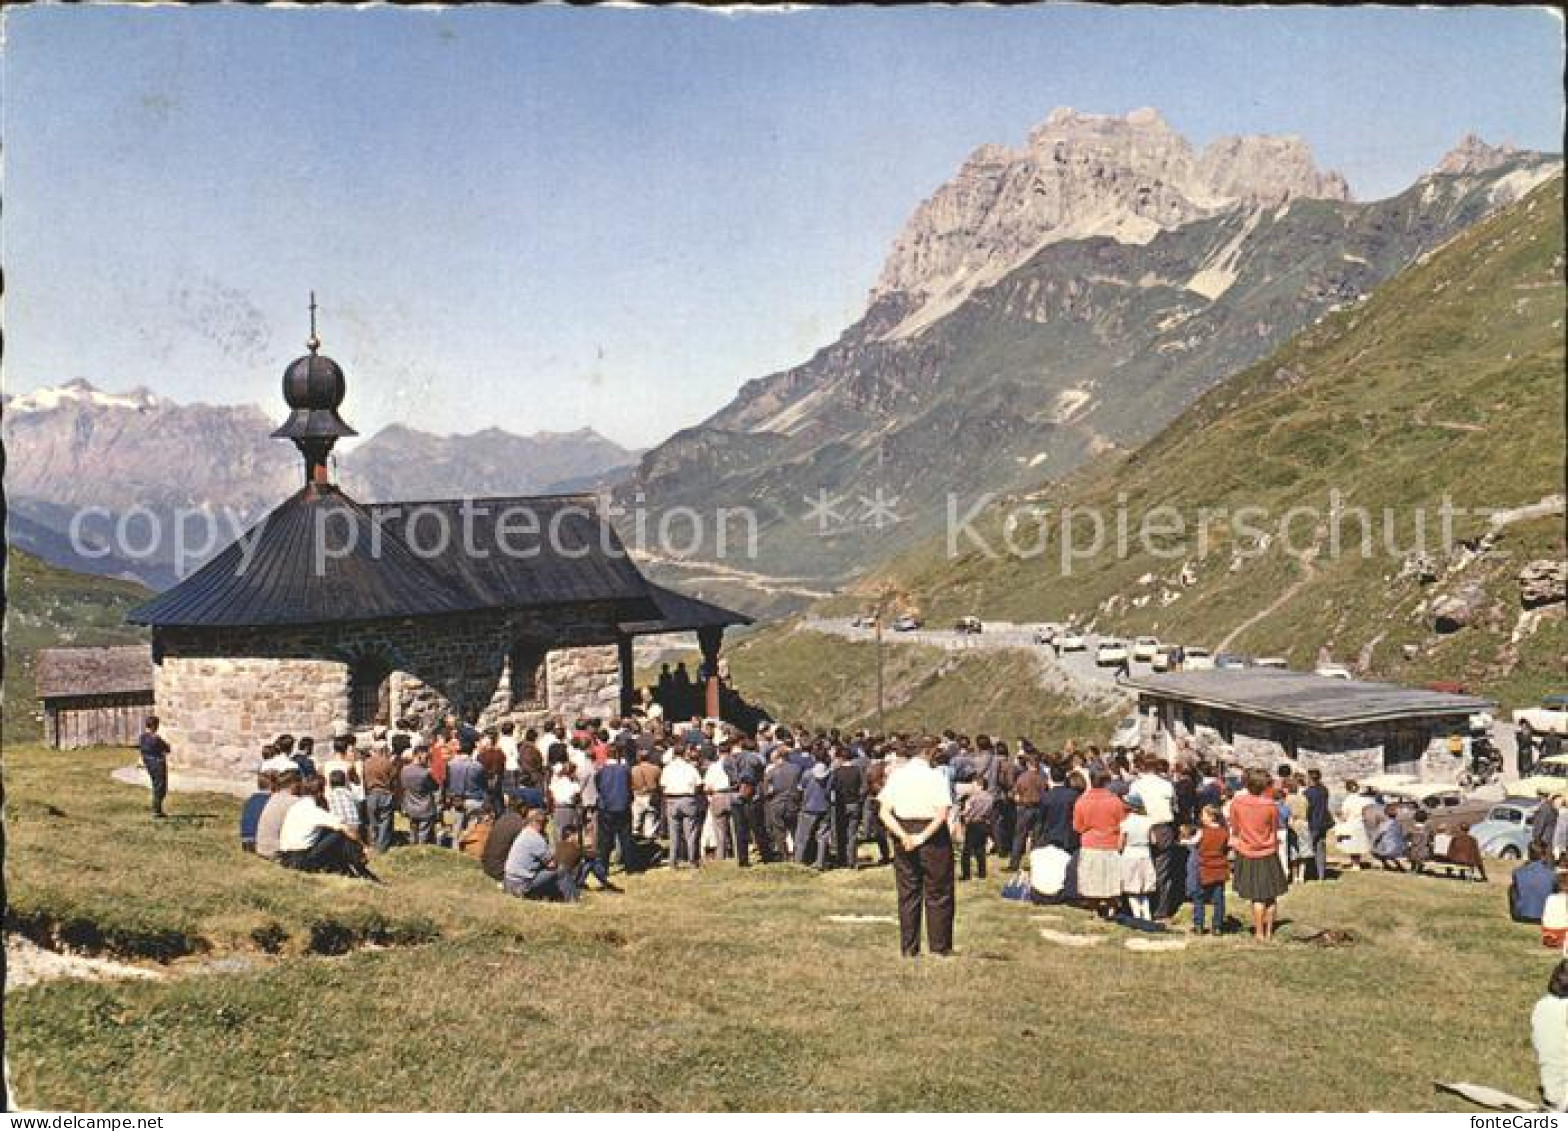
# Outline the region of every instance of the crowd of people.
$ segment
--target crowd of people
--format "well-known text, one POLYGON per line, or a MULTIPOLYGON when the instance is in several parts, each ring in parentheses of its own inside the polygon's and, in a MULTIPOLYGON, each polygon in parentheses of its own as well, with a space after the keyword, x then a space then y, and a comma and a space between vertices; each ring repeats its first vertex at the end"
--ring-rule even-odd
MULTIPOLYGON (((485 727, 451 714, 423 726, 408 718, 356 735, 342 728, 321 752, 312 738, 280 735, 262 750, 256 792, 242 809, 242 842, 258 855, 295 869, 376 879, 369 863, 400 844, 442 844, 475 857, 506 891, 526 898, 573 900, 590 884, 613 893, 612 867, 630 876, 656 865, 696 869, 713 860, 733 860, 741 867, 785 861, 821 869, 894 865, 898 877, 904 952, 919 953, 922 918, 934 953, 950 951, 955 883, 985 878, 994 857, 1016 873, 1029 861, 1040 874, 1036 889, 1137 924, 1169 922, 1190 901, 1197 932, 1225 931, 1227 885, 1251 905, 1251 931, 1262 940, 1272 936, 1277 902, 1293 878, 1324 877, 1330 818, 1327 790, 1318 774, 1234 772, 1198 760, 1175 767, 1162 759, 1067 746, 1056 752, 960 734, 888 736, 762 724, 753 735, 710 718, 668 723, 657 710, 628 718, 485 727)), ((156 719, 150 719, 143 757, 156 755, 156 719)))

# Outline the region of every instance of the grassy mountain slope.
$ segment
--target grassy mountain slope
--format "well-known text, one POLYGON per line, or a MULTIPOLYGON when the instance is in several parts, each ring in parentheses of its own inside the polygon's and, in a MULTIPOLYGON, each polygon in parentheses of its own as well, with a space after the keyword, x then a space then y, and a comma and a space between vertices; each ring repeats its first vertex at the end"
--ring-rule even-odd
MULTIPOLYGON (((1058 746, 1070 738, 1083 742, 1103 742, 1112 726, 1110 716, 1041 686, 1035 659, 1022 650, 955 651, 891 640, 884 647, 885 726, 892 732, 937 732, 950 728, 973 734, 985 733, 1012 740, 1025 735, 1041 747, 1058 746)), ((851 640, 786 624, 767 626, 727 648, 735 684, 749 700, 764 707, 778 720, 796 726, 854 728, 876 726, 876 660, 874 643, 851 640)), ((655 672, 639 673, 639 685, 652 683, 655 672)), ((685 657, 689 669, 699 660, 695 652, 685 657)))
MULTIPOLYGON (((1442 501, 1467 509, 1520 507, 1564 491, 1564 240, 1561 176, 1430 254, 1353 307, 1328 315, 1266 359, 1216 387, 1136 453, 1106 457, 1040 494, 1000 502, 972 526, 992 555, 968 539, 951 558, 941 538, 882 571, 939 621, 963 612, 1018 619, 1059 619, 1074 614, 1112 632, 1155 632, 1166 638, 1206 644, 1285 655, 1299 667, 1329 654, 1370 674, 1405 680, 1460 679, 1518 702, 1564 680, 1563 605, 1523 616, 1515 576, 1526 561, 1564 557, 1562 514, 1515 522, 1483 540, 1488 520, 1470 514, 1453 520, 1455 546, 1440 548, 1442 501), (1097 508, 1114 543, 1118 508, 1126 508, 1132 538, 1124 557, 1114 547, 1063 570, 1062 508, 1097 508), (1176 508, 1192 530, 1203 507, 1227 513, 1206 524, 1209 545, 1200 557, 1196 540, 1138 542, 1139 517, 1164 504, 1176 508), (1243 505, 1267 507, 1271 531, 1292 507, 1307 506, 1290 527, 1294 557, 1276 536, 1262 553, 1235 513, 1243 505), (1432 601, 1472 587, 1477 613, 1470 626, 1446 635, 1433 631, 1432 601), (1340 553, 1333 553, 1330 492, 1338 490, 1346 508, 1367 508, 1374 552, 1362 557, 1359 517, 1347 509, 1340 520, 1340 553), (1418 508, 1424 509, 1436 579, 1425 582, 1409 566, 1418 508), (1384 548, 1384 508, 1394 513, 1395 554, 1384 548), (1032 558, 1005 552, 1004 525, 1017 548, 1045 550, 1032 558), (1022 506, 1042 507, 1048 538, 1039 543, 1040 518, 1022 506)), ((1089 521, 1078 520, 1079 545, 1088 542, 1089 521)))
POLYGON ((53 566, 13 547, 9 550, 6 566, 6 605, 4 639, 3 722, 7 743, 38 737, 41 732, 41 713, 34 695, 34 656, 40 648, 73 645, 89 646, 134 643, 146 639, 145 630, 124 624, 124 613, 149 597, 152 592, 135 582, 81 574, 53 566))

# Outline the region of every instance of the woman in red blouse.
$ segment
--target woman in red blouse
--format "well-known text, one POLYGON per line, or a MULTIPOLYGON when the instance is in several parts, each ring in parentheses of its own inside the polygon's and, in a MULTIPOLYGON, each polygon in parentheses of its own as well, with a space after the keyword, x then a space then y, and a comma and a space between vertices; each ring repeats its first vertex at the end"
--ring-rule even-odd
POLYGON ((1246 775, 1244 792, 1232 801, 1230 812, 1231 846, 1237 857, 1233 884, 1238 894, 1251 902, 1254 936, 1262 942, 1272 939, 1277 913, 1277 900, 1288 888, 1288 881, 1278 855, 1280 831, 1278 808, 1269 796, 1270 778, 1264 770, 1252 769, 1246 775))

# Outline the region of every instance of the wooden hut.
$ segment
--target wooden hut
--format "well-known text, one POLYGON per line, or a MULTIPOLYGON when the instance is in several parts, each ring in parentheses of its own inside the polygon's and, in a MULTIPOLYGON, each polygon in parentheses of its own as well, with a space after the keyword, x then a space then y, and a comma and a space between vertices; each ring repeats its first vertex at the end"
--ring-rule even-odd
POLYGON ((136 745, 145 718, 154 705, 154 666, 148 645, 43 649, 36 656, 36 694, 43 704, 46 742, 57 749, 73 749, 95 745, 136 745))

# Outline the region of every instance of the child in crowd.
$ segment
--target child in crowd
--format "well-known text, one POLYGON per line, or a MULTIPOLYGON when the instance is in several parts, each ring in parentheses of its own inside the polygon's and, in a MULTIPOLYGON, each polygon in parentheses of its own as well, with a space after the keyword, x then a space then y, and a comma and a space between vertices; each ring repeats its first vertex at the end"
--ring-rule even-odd
POLYGON ((1197 862, 1197 889, 1193 902, 1194 928, 1198 934, 1219 934, 1223 932, 1225 913, 1225 888, 1230 875, 1229 856, 1229 833, 1222 820, 1219 808, 1213 805, 1205 805, 1200 812, 1200 824, 1194 856, 1197 862), (1212 908, 1212 926, 1206 929, 1205 910, 1212 908))
POLYGON ((1122 889, 1127 901, 1130 914, 1135 918, 1145 920, 1150 918, 1150 896, 1156 889, 1156 876, 1150 851, 1150 835, 1152 823, 1145 813, 1144 803, 1138 795, 1130 793, 1125 800, 1129 810, 1121 825, 1122 889))

